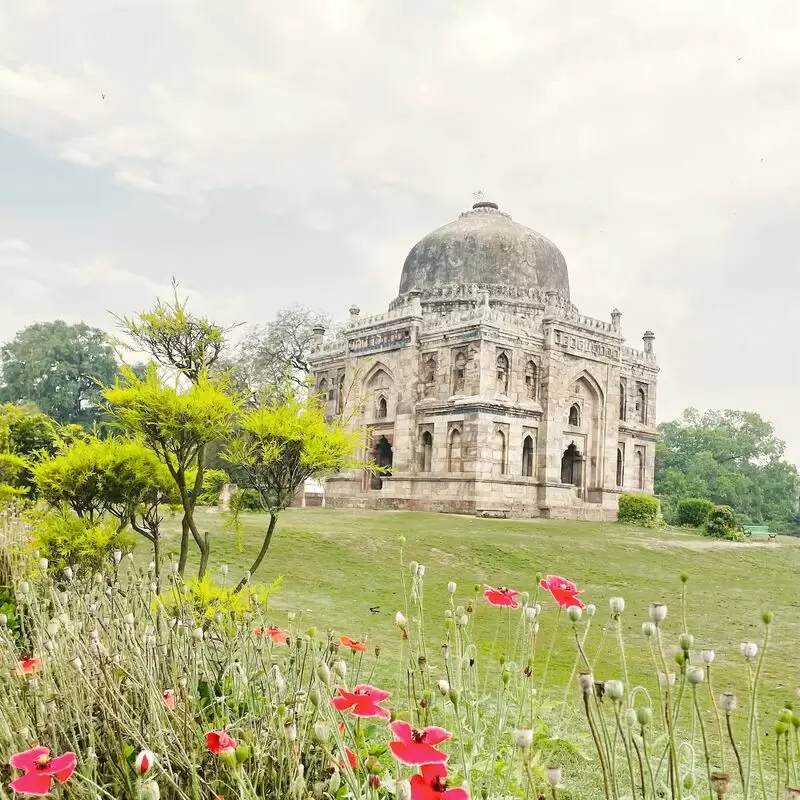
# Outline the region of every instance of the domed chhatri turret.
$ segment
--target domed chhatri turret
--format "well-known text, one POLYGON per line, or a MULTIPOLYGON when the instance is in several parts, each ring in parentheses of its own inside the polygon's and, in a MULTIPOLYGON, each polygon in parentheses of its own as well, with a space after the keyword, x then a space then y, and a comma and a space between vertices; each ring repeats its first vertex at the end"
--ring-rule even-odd
POLYGON ((424 292, 445 285, 499 285, 555 292, 568 302, 570 296, 567 266, 563 255, 553 242, 537 232, 514 221, 493 202, 476 202, 470 211, 462 213, 459 218, 428 234, 412 248, 404 263, 399 290, 401 295, 417 287, 424 292))

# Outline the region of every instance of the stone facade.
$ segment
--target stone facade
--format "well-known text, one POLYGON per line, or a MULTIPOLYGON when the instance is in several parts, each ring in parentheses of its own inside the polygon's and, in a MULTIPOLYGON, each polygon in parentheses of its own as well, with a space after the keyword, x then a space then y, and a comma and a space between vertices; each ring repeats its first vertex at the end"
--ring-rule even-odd
POLYGON ((645 332, 642 351, 624 346, 620 312, 613 311, 609 322, 582 316, 570 301, 565 261, 550 240, 514 222, 492 203, 479 203, 458 219, 425 238, 411 252, 402 272, 401 291, 386 313, 364 318, 354 306, 347 329, 330 340, 317 328, 312 361, 316 389, 327 398, 329 415, 344 413, 352 425, 368 430, 369 457, 386 469, 378 476, 361 471, 331 476, 325 481, 327 506, 427 510, 486 515, 615 519, 619 494, 625 491, 652 493, 655 441, 657 365, 653 350, 654 334, 645 332))

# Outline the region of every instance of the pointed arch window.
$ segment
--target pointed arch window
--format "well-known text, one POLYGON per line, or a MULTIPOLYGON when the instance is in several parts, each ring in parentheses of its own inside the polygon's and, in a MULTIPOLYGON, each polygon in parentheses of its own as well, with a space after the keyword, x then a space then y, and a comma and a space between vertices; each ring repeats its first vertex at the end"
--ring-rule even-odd
POLYGON ((507 448, 506 437, 503 431, 499 429, 495 431, 493 446, 493 467, 492 471, 494 475, 504 475, 506 471, 507 448))
POLYGON ((467 359, 463 352, 458 352, 454 360, 453 377, 453 394, 463 393, 465 388, 465 376, 467 359))
POLYGON ((319 380, 318 386, 318 394, 327 401, 328 398, 328 391, 329 393, 328 383, 327 379, 324 377, 319 380))
POLYGON ((622 487, 624 483, 624 454, 622 448, 618 446, 617 452, 616 475, 616 486, 622 487))
POLYGON ((645 486, 645 459, 644 452, 640 449, 636 451, 637 488, 640 490, 644 490, 645 486))
POLYGON ((506 395, 508 394, 509 380, 509 360, 505 353, 501 353, 497 356, 496 363, 496 371, 497 393, 506 395))
POLYGON ((424 362, 423 369, 423 377, 426 397, 433 395, 436 375, 436 360, 431 356, 424 362))
POLYGON ((581 411, 580 407, 577 403, 572 405, 569 411, 568 423, 570 426, 579 427, 581 424, 581 411))
POLYGON ((345 375, 343 372, 339 378, 337 388, 337 413, 343 414, 345 402, 345 375))
POLYGON ((462 452, 462 435, 460 429, 454 428, 450 433, 448 445, 448 471, 456 473, 463 471, 462 452))
POLYGON ((524 438, 522 454, 522 475, 525 477, 532 477, 533 475, 534 451, 533 438, 529 435, 524 438))
POLYGON ((639 423, 646 424, 647 420, 647 390, 645 386, 638 385, 637 389, 636 400, 636 418, 639 423))
POLYGON ((379 419, 385 419, 387 416, 387 411, 388 411, 386 398, 384 396, 380 396, 378 400, 376 412, 376 417, 379 419))
POLYGON ((430 431, 424 431, 421 438, 420 469, 423 472, 430 472, 432 464, 433 444, 433 437, 430 431))
POLYGON ((525 376, 526 394, 528 399, 535 400, 537 397, 537 377, 538 379, 536 363, 531 360, 526 364, 525 376))
POLYGON ((620 384, 619 416, 619 420, 626 421, 627 391, 627 386, 623 380, 620 384))

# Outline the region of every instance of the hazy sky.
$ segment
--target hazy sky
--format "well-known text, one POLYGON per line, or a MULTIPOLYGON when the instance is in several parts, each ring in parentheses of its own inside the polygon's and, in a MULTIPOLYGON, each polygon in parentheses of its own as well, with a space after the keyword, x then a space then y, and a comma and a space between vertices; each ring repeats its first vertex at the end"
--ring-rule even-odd
POLYGON ((467 209, 477 188, 516 218, 557 242, 569 265, 573 302, 586 314, 605 319, 618 305, 629 344, 640 348, 643 330, 653 328, 660 362, 659 419, 669 419, 686 406, 752 408, 772 420, 800 460, 796 312, 800 295, 800 2, 723 0, 520 2, 359 0, 213 0, 0 0, 0 342, 33 321, 60 317, 112 328, 108 310, 124 313, 143 309, 177 277, 199 309, 223 321, 265 322, 277 308, 299 302, 345 317, 353 301, 367 313, 381 312, 396 294, 403 260, 416 239, 467 209))

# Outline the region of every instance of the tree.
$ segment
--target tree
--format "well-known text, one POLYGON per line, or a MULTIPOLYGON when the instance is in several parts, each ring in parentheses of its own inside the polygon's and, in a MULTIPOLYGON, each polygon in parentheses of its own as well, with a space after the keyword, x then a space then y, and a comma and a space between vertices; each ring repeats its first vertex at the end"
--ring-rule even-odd
POLYGON ((106 334, 102 330, 80 323, 69 325, 62 320, 57 321, 33 324, 18 332, 13 340, 0 348, 0 364, 2 368, 2 385, 0 389, 0 398, 11 403, 34 403, 40 410, 60 423, 78 423, 87 427, 97 419, 95 404, 99 396, 99 384, 109 384, 118 370, 113 348, 106 334))
MULTIPOLYGON (((347 431, 337 419, 329 423, 325 417, 324 408, 318 396, 302 398, 287 388, 262 397, 258 405, 245 411, 240 419, 238 431, 221 457, 247 476, 249 484, 258 494, 261 505, 269 515, 269 521, 260 550, 250 569, 251 576, 257 571, 268 551, 280 512, 289 506, 297 491, 307 478, 317 478, 351 468, 370 468, 357 455, 365 444, 361 433, 347 431)), ((247 582, 244 577, 237 586, 237 591, 247 582)))
POLYGON ((309 358, 314 335, 313 329, 319 325, 329 329, 331 322, 330 315, 296 305, 277 312, 274 320, 264 326, 254 328, 240 341, 238 358, 230 365, 251 390, 257 392, 266 389, 272 390, 283 385, 288 381, 296 387, 304 386, 310 374, 309 358))
MULTIPOLYGON (((208 388, 208 372, 216 366, 224 350, 226 336, 231 330, 190 312, 188 308, 188 299, 181 300, 178 293, 178 285, 173 279, 173 302, 165 302, 158 298, 155 307, 134 317, 119 317, 118 321, 123 332, 132 343, 134 349, 145 350, 163 368, 174 373, 179 382, 183 379, 196 386, 203 382, 208 388)), ((185 464, 181 479, 186 485, 186 491, 179 491, 184 510, 180 550, 179 570, 182 575, 188 558, 190 535, 200 544, 193 521, 194 507, 201 492, 209 445, 214 437, 198 446, 191 460, 185 464)), ((148 368, 138 363, 128 370, 128 376, 136 378, 143 385, 148 382, 148 368)), ((217 385, 226 387, 230 394, 237 395, 233 382, 222 371, 214 370, 221 379, 217 385)), ((205 565, 208 555, 201 546, 201 570, 205 565)))
POLYGON ((785 443, 776 436, 772 424, 756 413, 731 410, 701 412, 691 408, 685 411, 680 419, 660 424, 656 455, 655 491, 664 498, 665 513, 668 517, 680 500, 690 497, 705 498, 718 505, 729 506, 752 522, 786 521, 795 511, 798 487, 797 468, 784 459, 785 443))
MULTIPOLYGON (((205 448, 211 440, 229 437, 241 408, 239 399, 227 392, 224 382, 212 380, 201 372, 187 388, 166 384, 159 376, 154 364, 150 366, 143 380, 130 370, 124 369, 116 384, 104 390, 107 412, 116 425, 130 437, 139 439, 151 449, 166 468, 175 484, 183 511, 184 530, 189 532, 200 550, 199 576, 203 576, 207 568, 210 549, 207 532, 201 535, 194 517, 195 506, 202 492, 205 448)), ((183 576, 188 559, 189 536, 183 535, 181 541, 178 569, 183 576)))

